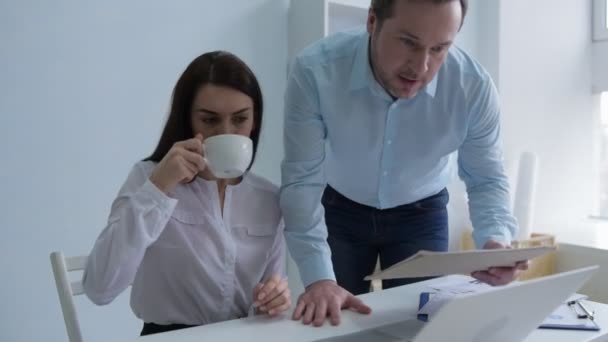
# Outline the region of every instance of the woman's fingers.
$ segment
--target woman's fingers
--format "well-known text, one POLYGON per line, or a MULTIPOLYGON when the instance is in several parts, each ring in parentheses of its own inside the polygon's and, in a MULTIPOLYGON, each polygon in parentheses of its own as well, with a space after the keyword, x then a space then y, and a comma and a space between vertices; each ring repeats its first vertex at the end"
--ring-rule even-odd
POLYGON ((178 142, 174 144, 174 147, 177 147, 202 155, 203 151, 202 142, 202 135, 199 133, 196 137, 186 140, 178 142))
POLYGON ((206 164, 202 155, 198 153, 183 149, 178 153, 186 160, 186 161, 193 165, 197 171, 197 173, 204 170, 206 166, 206 164))

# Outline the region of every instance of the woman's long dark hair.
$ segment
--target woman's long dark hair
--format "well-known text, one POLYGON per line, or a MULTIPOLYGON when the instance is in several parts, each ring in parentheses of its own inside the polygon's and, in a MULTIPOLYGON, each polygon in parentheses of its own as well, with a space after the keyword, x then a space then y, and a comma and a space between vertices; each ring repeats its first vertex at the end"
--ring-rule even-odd
POLYGON ((263 100, 261 90, 257 79, 252 71, 241 59, 230 53, 223 51, 215 51, 201 55, 192 61, 176 83, 173 93, 171 106, 168 119, 155 151, 144 160, 160 162, 176 142, 191 139, 194 135, 191 120, 191 114, 194 98, 201 87, 208 84, 229 87, 248 95, 252 100, 254 107, 253 119, 254 123, 250 138, 253 142, 253 157, 249 168, 255 159, 262 122, 263 110, 263 100))

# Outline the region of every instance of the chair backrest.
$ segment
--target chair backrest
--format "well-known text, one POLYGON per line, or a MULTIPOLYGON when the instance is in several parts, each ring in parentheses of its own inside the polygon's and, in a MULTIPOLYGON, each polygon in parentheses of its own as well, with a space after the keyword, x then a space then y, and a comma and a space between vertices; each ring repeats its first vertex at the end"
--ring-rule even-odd
POLYGON ((84 293, 81 279, 70 281, 68 273, 74 271, 80 271, 84 269, 87 261, 87 256, 64 257, 62 252, 57 251, 50 254, 50 259, 63 316, 68 336, 70 342, 83 342, 83 340, 75 307, 73 297, 84 293))

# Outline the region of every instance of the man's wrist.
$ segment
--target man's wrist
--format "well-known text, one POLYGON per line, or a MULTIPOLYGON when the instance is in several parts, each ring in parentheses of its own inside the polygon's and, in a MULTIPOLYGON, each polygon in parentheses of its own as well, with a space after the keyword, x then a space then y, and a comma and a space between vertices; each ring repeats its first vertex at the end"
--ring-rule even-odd
POLYGON ((505 241, 501 239, 498 239, 493 238, 486 240, 486 241, 483 246, 483 249, 494 249, 507 248, 511 245, 505 241))
POLYGON ((306 286, 306 290, 307 290, 311 287, 317 284, 325 283, 329 282, 337 285, 337 282, 335 280, 331 279, 321 279, 319 280, 318 280, 309 284, 310 285, 306 286))
POLYGON ((335 280, 335 278, 330 255, 323 254, 319 255, 312 255, 304 260, 298 262, 298 268, 300 272, 300 276, 304 287, 307 287, 315 282, 322 280, 335 280))

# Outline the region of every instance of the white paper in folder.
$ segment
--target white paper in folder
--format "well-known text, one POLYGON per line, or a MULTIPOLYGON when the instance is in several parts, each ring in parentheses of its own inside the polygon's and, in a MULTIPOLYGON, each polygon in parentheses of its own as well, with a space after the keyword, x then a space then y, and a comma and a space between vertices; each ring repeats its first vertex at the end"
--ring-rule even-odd
POLYGON ((386 279, 438 276, 454 274, 469 274, 475 271, 485 270, 491 267, 510 267, 515 265, 519 261, 529 260, 540 256, 555 250, 556 246, 537 246, 539 247, 504 249, 499 249, 475 250, 452 252, 441 252, 421 251, 412 256, 386 269, 365 277, 365 280, 386 279))

